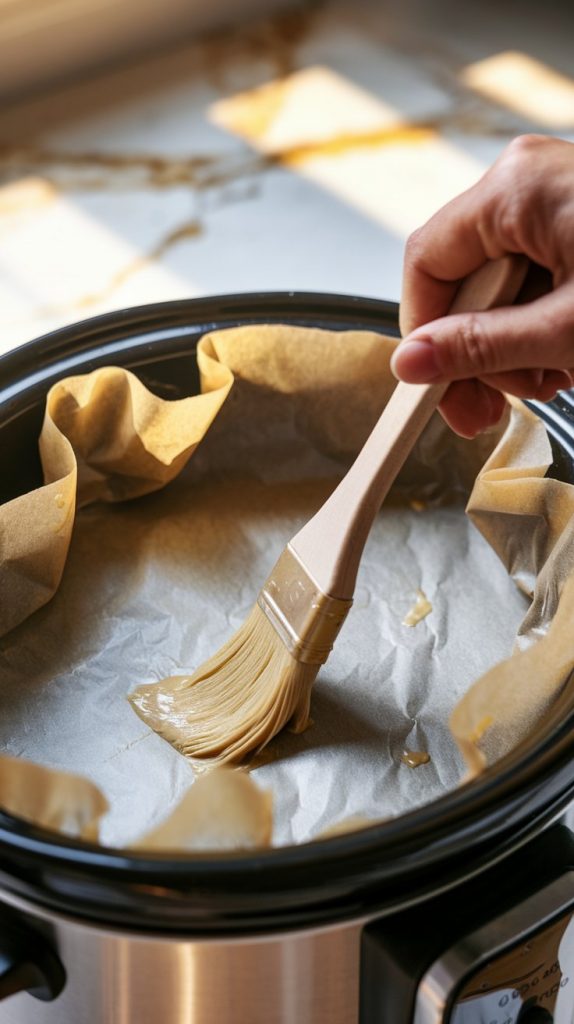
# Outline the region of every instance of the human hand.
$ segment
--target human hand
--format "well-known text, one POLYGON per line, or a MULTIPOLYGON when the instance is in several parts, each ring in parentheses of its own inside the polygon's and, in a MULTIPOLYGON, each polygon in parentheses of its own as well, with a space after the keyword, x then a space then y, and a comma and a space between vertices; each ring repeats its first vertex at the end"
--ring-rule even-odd
POLYGON ((401 328, 404 339, 393 356, 392 370, 400 379, 412 383, 452 381, 440 408, 448 424, 462 436, 471 437, 500 420, 505 406, 504 393, 547 401, 560 389, 571 387, 574 380, 574 144, 533 134, 516 138, 478 183, 445 206, 409 238, 406 249, 401 304, 401 328), (524 253, 532 263, 516 305, 480 313, 446 315, 461 280, 489 259, 496 259, 510 253, 524 253))

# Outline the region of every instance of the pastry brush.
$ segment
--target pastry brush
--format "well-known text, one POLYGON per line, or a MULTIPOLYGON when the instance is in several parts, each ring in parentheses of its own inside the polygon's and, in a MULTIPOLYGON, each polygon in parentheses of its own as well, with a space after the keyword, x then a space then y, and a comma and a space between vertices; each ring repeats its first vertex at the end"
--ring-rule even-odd
MULTIPOLYGON (((138 715, 193 761, 238 762, 263 747, 287 724, 296 733, 308 725, 311 689, 320 667, 327 659, 351 607, 356 578, 363 550, 376 514, 407 457, 446 391, 448 384, 413 385, 399 382, 380 418, 349 471, 314 517, 290 540, 267 579, 247 620, 217 654, 190 676, 173 677, 158 684, 139 687, 130 699, 138 715)), ((527 261, 513 256, 487 263, 461 284, 449 312, 476 311, 509 304, 515 299, 525 276, 527 261)))

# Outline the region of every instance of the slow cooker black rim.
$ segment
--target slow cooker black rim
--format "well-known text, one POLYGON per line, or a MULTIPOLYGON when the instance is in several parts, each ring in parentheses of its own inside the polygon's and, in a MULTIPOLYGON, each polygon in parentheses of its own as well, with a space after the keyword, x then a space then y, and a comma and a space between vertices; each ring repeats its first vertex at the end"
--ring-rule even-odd
MULTIPOLYGON (((571 765, 574 748, 574 708, 563 722, 542 734, 527 756, 515 751, 493 772, 460 789, 391 822, 328 840, 248 855, 223 854, 216 857, 154 856, 105 849, 64 839, 0 811, 0 871, 5 888, 61 910, 138 927, 185 927, 192 921, 202 930, 268 927, 270 921, 287 927, 360 915, 368 907, 396 906, 402 892, 413 900, 508 853, 555 818, 574 796, 574 780, 571 765)), ((293 322, 333 328, 377 329, 398 335, 398 307, 393 303, 351 296, 305 293, 255 293, 186 300, 122 310, 66 327, 0 357, 0 420, 8 419, 65 373, 84 372, 111 360, 136 368, 184 350, 205 331, 242 322, 293 322)), ((552 411, 560 446, 574 439, 572 426, 558 402, 552 411)))

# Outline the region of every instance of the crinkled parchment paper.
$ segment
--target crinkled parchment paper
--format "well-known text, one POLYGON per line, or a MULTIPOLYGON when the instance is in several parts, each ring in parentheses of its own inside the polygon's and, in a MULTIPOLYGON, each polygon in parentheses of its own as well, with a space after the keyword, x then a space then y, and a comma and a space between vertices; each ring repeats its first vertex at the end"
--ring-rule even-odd
MULTIPOLYGON (((100 839, 107 844, 131 844, 166 818, 194 781, 189 762, 143 725, 125 698, 136 685, 194 669, 243 622, 284 543, 320 506, 365 438, 394 384, 387 367, 394 341, 368 332, 333 333, 286 327, 246 327, 208 335, 199 346, 203 395, 168 403, 153 396, 130 374, 115 368, 61 382, 50 392, 41 446, 47 485, 0 508, 2 559, 0 566, 0 752, 85 777, 102 791, 111 808, 101 819, 100 839), (198 451, 187 461, 215 418, 198 451)), ((262 754, 252 776, 274 799, 274 842, 303 841, 351 816, 385 819, 435 798, 462 781, 466 769, 453 735, 473 770, 495 761, 523 738, 554 702, 574 666, 574 632, 562 626, 574 611, 574 587, 566 582, 574 567, 574 487, 544 478, 552 457, 544 429, 531 413, 516 407, 505 430, 470 443, 454 437, 435 417, 374 526, 361 567, 353 611, 313 690, 313 727, 298 737, 285 731, 262 754), (402 624, 420 589, 431 600, 433 611, 412 629, 402 624), (404 748, 429 751, 431 762, 413 770, 400 761, 404 748), (478 472, 470 503, 472 523, 463 508, 478 472), (560 620, 549 630, 560 600, 560 620)), ((5 797, 19 763, 6 762, 0 781, 0 805, 18 811, 5 797)))

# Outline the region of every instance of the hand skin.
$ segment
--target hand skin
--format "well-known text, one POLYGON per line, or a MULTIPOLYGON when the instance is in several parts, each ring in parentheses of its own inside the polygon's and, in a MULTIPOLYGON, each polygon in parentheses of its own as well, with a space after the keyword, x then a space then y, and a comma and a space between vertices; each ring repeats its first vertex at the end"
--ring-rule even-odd
POLYGON ((401 303, 401 326, 404 339, 394 354, 391 368, 398 378, 411 383, 445 380, 452 382, 440 407, 446 421, 460 435, 470 438, 497 422, 505 409, 504 393, 546 401, 574 382, 574 144, 533 134, 516 138, 477 184, 445 206, 407 240, 401 303), (516 305, 480 313, 445 316, 461 280, 489 259, 496 259, 511 252, 525 254, 532 263, 516 305))

